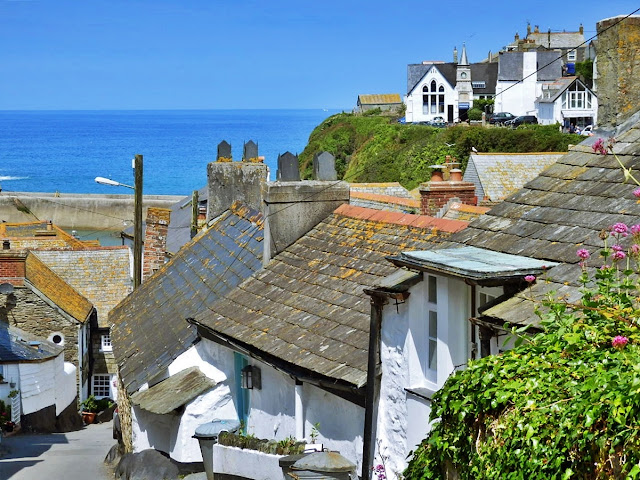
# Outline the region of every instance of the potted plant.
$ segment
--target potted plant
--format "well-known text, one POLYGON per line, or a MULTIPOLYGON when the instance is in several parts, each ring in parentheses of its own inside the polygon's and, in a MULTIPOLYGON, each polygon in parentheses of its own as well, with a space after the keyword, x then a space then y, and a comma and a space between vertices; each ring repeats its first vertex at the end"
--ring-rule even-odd
POLYGON ((96 415, 98 411, 98 405, 94 395, 91 395, 81 403, 83 420, 86 425, 94 423, 96 415))

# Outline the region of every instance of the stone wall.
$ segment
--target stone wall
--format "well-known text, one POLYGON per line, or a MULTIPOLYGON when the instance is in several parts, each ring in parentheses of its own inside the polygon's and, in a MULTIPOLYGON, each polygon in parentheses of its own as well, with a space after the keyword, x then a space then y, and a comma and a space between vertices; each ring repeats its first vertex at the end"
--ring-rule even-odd
POLYGON ((28 287, 16 286, 12 296, 16 305, 0 305, 0 320, 25 331, 47 339, 51 338, 52 333, 58 333, 64 338, 64 360, 78 366, 78 352, 77 348, 78 336, 78 326, 35 293, 28 287))
POLYGON ((113 352, 104 351, 102 350, 101 335, 109 332, 103 329, 92 335, 92 355, 94 360, 92 374, 117 374, 117 366, 113 352))
POLYGON ((633 16, 622 20, 622 16, 605 19, 597 23, 598 40, 597 53, 598 91, 598 121, 600 127, 614 127, 621 124, 640 108, 640 56, 637 52, 640 48, 640 16, 633 16))
POLYGON ((165 262, 166 247, 167 237, 171 213, 171 209, 155 208, 148 208, 146 220, 146 229, 144 243, 143 274, 143 281, 154 274, 165 262))

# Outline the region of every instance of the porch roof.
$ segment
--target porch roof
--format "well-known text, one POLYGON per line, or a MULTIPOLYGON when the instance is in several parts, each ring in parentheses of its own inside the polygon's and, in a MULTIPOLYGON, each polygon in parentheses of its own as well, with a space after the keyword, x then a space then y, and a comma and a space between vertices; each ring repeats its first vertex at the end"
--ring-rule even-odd
POLYGON ((558 265, 558 263, 545 260, 540 260, 523 256, 508 254, 496 251, 470 246, 462 246, 435 250, 408 252, 404 252, 399 255, 389 258, 394 264, 423 271, 430 271, 439 272, 476 281, 501 279, 506 280, 523 277, 530 274, 538 275, 551 267, 558 265))
POLYGON ((132 403, 139 406, 143 409, 156 414, 167 414, 178 408, 193 399, 197 397, 202 393, 216 386, 216 382, 212 380, 202 373, 198 367, 190 367, 162 381, 146 390, 138 392, 131 396, 132 403))

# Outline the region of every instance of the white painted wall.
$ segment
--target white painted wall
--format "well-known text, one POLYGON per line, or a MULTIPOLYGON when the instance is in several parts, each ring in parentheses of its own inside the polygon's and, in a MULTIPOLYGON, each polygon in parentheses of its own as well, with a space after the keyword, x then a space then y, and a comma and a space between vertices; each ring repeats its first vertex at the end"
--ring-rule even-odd
POLYGON ((496 92, 494 107, 494 112, 509 112, 516 116, 521 115, 536 115, 537 113, 535 100, 542 94, 542 86, 541 82, 537 82, 537 76, 535 73, 537 69, 537 52, 523 52, 523 80, 517 84, 515 81, 497 81, 496 92))
POLYGON ((432 67, 423 78, 405 98, 407 109, 405 114, 406 122, 410 123, 430 121, 438 116, 442 116, 447 120, 448 105, 454 105, 454 119, 458 119, 458 92, 448 82, 436 67, 432 67), (436 81, 438 88, 440 85, 444 86, 445 104, 445 108, 444 113, 438 113, 432 114, 423 112, 423 87, 426 85, 430 86, 432 79, 436 81))
POLYGON ((150 448, 154 448, 169 454, 177 461, 186 463, 202 461, 199 444, 193 436, 197 427, 215 419, 237 418, 236 408, 232 400, 231 392, 233 380, 233 352, 212 342, 201 341, 174 360, 162 377, 166 378, 192 366, 198 366, 205 375, 217 383, 216 387, 186 404, 181 416, 171 414, 159 415, 148 412, 136 407, 132 409, 133 445, 135 452, 150 448))
POLYGON ((418 389, 427 396, 439 390, 456 366, 466 363, 469 353, 470 326, 468 320, 470 313, 470 288, 461 281, 452 278, 438 277, 438 368, 436 381, 427 380, 423 372, 421 359, 426 343, 424 323, 426 319, 424 314, 427 294, 427 281, 422 281, 410 289, 411 294, 407 301, 396 309, 395 305, 384 306, 381 336, 382 375, 377 420, 375 466, 384 458, 388 479, 397 479, 406 466, 406 456, 425 437, 429 430, 430 401, 410 393, 405 389, 418 389))
MULTIPOLYGON (((39 363, 23 363, 19 365, 23 415, 33 413, 56 403, 56 363, 55 358, 47 361, 39 363)), ((75 397, 75 380, 73 389, 75 397)))
POLYGON ((70 404, 76 400, 77 393, 76 388, 76 381, 77 369, 72 363, 64 362, 64 357, 61 353, 55 360, 55 389, 56 393, 55 397, 56 407, 56 416, 62 413, 70 404))

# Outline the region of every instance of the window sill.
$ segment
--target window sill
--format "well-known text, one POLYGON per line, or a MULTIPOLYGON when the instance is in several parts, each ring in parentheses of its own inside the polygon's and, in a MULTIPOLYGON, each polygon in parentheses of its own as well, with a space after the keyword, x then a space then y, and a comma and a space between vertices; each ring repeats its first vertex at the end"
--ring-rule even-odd
POLYGON ((420 386, 404 388, 406 392, 413 395, 430 401, 434 395, 439 389, 435 386, 420 386))

